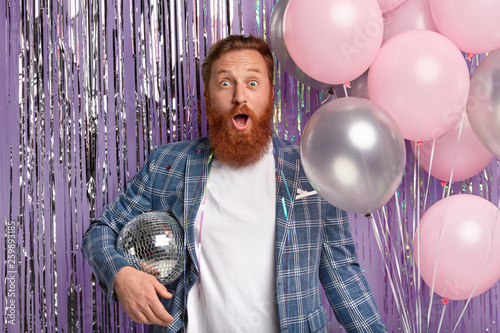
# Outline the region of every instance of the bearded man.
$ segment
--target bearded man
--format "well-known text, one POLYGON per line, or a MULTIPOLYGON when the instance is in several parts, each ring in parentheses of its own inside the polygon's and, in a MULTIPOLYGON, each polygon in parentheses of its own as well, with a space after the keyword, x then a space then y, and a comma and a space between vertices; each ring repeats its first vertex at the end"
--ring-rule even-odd
POLYGON ((226 37, 210 49, 202 65, 209 130, 209 137, 160 146, 153 150, 141 170, 109 206, 105 207, 101 218, 94 220, 84 236, 82 250, 109 299, 119 301, 125 311, 134 321, 150 324, 153 332, 327 332, 326 319, 321 296, 321 283, 337 318, 347 332, 386 332, 371 291, 359 266, 346 212, 334 207, 317 195, 296 198, 297 192, 314 191, 302 170, 299 147, 272 134, 274 61, 270 49, 262 39, 247 35, 226 37), (134 268, 115 249, 116 238, 122 227, 135 216, 151 210, 165 211, 175 216, 184 229, 187 255, 184 275, 166 288, 153 277, 134 268))

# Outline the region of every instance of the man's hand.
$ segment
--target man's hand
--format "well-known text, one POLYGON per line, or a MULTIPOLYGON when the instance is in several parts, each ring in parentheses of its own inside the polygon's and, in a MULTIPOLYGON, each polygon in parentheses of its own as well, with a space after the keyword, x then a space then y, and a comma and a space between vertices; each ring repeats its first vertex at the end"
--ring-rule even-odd
POLYGON ((116 292, 118 300, 125 311, 131 319, 139 323, 150 324, 154 324, 166 326, 173 322, 173 318, 166 310, 158 298, 157 294, 164 298, 171 298, 172 296, 160 282, 154 277, 138 270, 130 266, 124 266, 117 274, 114 281, 114 288, 116 292))

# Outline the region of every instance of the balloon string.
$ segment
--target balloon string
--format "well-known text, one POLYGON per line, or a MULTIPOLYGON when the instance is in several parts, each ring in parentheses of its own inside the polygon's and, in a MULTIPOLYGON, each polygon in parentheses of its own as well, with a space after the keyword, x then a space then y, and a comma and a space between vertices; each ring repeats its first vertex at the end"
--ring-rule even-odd
MULTIPOLYGON (((449 192, 448 190, 448 195, 446 198, 445 202, 445 206, 443 216, 443 223, 440 229, 434 260, 433 269, 432 280, 430 294, 430 299, 428 311, 427 316, 427 326, 429 326, 430 322, 430 316, 432 308, 434 290, 435 286, 435 282, 437 267, 437 261, 438 257, 439 249, 443 236, 443 231, 445 226, 446 220, 445 218, 448 204, 449 192)), ((420 239, 420 234, 419 237, 420 239)))
MULTIPOLYGON (((423 207, 423 211, 427 210, 426 209, 427 200, 430 186, 431 180, 431 171, 433 163, 435 148, 436 139, 434 137, 433 142, 431 152, 429 169, 427 183, 426 191, 425 193, 423 207)), ((419 152, 420 154, 420 149, 419 152)))
MULTIPOLYGON (((389 248, 387 241, 389 239, 391 239, 390 230, 388 223, 388 219, 385 207, 382 207, 382 211, 384 218, 384 220, 385 224, 383 228, 381 226, 381 230, 386 230, 387 232, 387 237, 384 233, 384 240, 387 248, 389 248)), ((398 290, 402 290, 402 279, 400 266, 402 266, 399 262, 398 255, 394 256, 394 261, 396 266, 397 280, 398 281, 401 288, 398 288, 398 290)), ((390 242, 391 244, 391 253, 397 253, 394 246, 392 242, 390 242)), ((402 238, 402 244, 404 250, 404 245, 404 241, 402 238)), ((401 229, 401 224, 399 223, 398 223, 400 227, 401 229)), ((401 231, 401 233, 401 238, 403 235, 401 231)), ((381 219, 379 216, 379 220, 381 221, 381 219)), ((402 299, 401 295, 400 298, 402 299)))
MULTIPOLYGON (((454 170, 455 164, 457 157, 458 150, 462 132, 465 118, 466 114, 466 109, 464 108, 462 115, 459 131, 458 136, 456 148, 454 155, 451 172, 450 175, 449 184, 451 184, 452 183, 454 170)), ((448 188, 448 196, 450 195, 451 187, 450 185, 448 188)))
MULTIPOLYGON (((403 222, 401 219, 401 207, 398 198, 397 191, 394 196, 395 197, 395 201, 397 214, 397 219, 399 230, 401 240, 401 244, 403 251, 407 252, 406 251, 405 239, 403 229, 403 222)), ((415 328, 415 322, 411 322, 411 325, 413 328, 412 332, 417 331, 417 328, 415 328)), ((417 309, 419 304, 417 301, 414 308, 415 312, 412 313, 418 313, 417 309)), ((384 216, 387 223, 387 215, 385 211, 385 209, 383 209, 384 216)), ((405 267, 406 271, 409 271, 409 268, 407 263, 406 262, 405 267)), ((399 266, 399 262, 398 261, 396 256, 396 265, 399 266)), ((410 325, 410 321, 407 317, 408 325, 408 329, 410 325)), ((415 281, 415 273, 412 278, 414 283, 415 281)), ((411 266, 413 267, 414 263, 412 262, 411 266)), ((398 272, 400 272, 400 270, 398 266, 398 272)), ((415 286, 415 282, 413 285, 415 286)), ((401 284, 402 286, 402 281, 401 284)))
POLYGON ((495 224, 496 222, 497 221, 500 214, 500 197, 499 199, 499 203, 497 207, 497 212, 495 220, 495 224))
MULTIPOLYGON (((432 279, 431 295, 428 311, 427 325, 429 326, 430 320, 430 316, 432 308, 433 296, 435 284, 435 279, 436 275, 438 254, 443 235, 443 231, 445 224, 445 219, 442 226, 440 230, 434 261, 432 279)), ((460 141, 461 135, 462 130, 465 117, 465 108, 462 114, 462 116, 457 142, 457 148, 455 152, 450 178, 446 195, 446 199, 444 212, 443 216, 445 216, 447 208, 448 200, 451 190, 451 183, 453 178, 453 174, 456 157, 458 149, 458 145, 460 141)), ((444 195, 445 187, 443 191, 443 197, 444 195)))
POLYGON ((343 88, 345 93, 345 97, 348 97, 348 93, 347 90, 348 86, 350 89, 350 83, 348 82, 343 84, 343 88))
MULTIPOLYGON (((422 304, 421 299, 421 280, 418 273, 420 270, 420 246, 419 237, 417 237, 417 260, 413 260, 413 271, 417 274, 413 274, 413 278, 414 286, 416 286, 416 302, 415 306, 417 310, 416 312, 417 332, 422 332, 422 323, 421 308, 422 304)), ((414 164, 414 176, 413 183, 415 184, 416 190, 414 201, 417 202, 420 197, 419 164, 420 166, 420 149, 421 145, 419 141, 414 148, 417 152, 417 163, 414 164)), ((420 204, 415 205, 418 208, 413 210, 413 235, 417 232, 420 221, 420 204)), ((429 181, 427 185, 429 188, 429 181)))
POLYGON ((452 333, 456 331, 457 327, 463 316, 466 310, 481 279, 483 275, 485 270, 492 251, 495 231, 497 227, 499 214, 500 210, 500 199, 497 208, 497 210, 495 218, 493 221, 493 223, 490 241, 490 247, 489 247, 487 256, 482 269, 477 280, 463 309, 452 332, 452 333))
MULTIPOLYGON (((383 232, 385 247, 382 243, 381 239, 373 214, 370 213, 365 216, 370 219, 378 247, 383 258, 384 264, 386 270, 387 276, 392 293, 395 297, 394 300, 396 304, 398 311, 402 316, 403 328, 405 332, 410 332, 408 322, 407 315, 408 311, 403 311, 402 307, 404 303, 403 298, 401 294, 401 288, 395 288, 395 284, 392 277, 390 269, 387 264, 387 260, 388 259, 384 258, 385 248, 388 248, 387 238, 383 232)), ((380 222, 380 229, 384 230, 384 229, 380 222)), ((379 216, 379 221, 381 220, 379 216)), ((385 230, 389 230, 386 228, 385 230)), ((399 267, 398 272, 399 274, 399 267)))
MULTIPOLYGON (((434 260, 432 280, 431 294, 430 297, 431 297, 429 305, 428 312, 427 324, 429 327, 430 319, 430 315, 432 308, 433 296, 435 284, 435 278, 437 267, 437 262, 439 247, 441 243, 443 235, 443 231, 445 224, 444 220, 440 231, 434 260)), ((448 200, 451 190, 451 183, 453 178, 453 174, 456 157, 458 149, 455 152, 450 178, 446 195, 446 200, 444 212, 445 212, 444 217, 447 209, 448 200)), ((457 142, 457 149, 458 147, 458 143, 460 142, 461 134, 465 117, 465 113, 466 109, 463 110, 462 116, 457 142)), ((443 198, 445 191, 445 186, 443 189, 443 198)))
POLYGON ((321 102, 321 105, 323 105, 325 104, 333 98, 334 99, 338 98, 337 97, 335 91, 333 87, 332 87, 327 90, 328 94, 321 102))
MULTIPOLYGON (((394 194, 396 206, 397 216, 397 220, 400 234, 401 240, 401 245, 404 250, 406 250, 405 241, 403 230, 403 223, 401 219, 400 208, 397 192, 394 194)), ((384 214, 387 220, 387 216, 384 208, 384 214)))
MULTIPOLYGON (((365 216, 369 218, 369 219, 371 223, 379 250, 382 256, 384 255, 385 252, 381 240, 375 220, 373 216, 374 215, 370 213, 365 216)), ((387 264, 387 262, 384 257, 383 257, 384 265, 386 269, 387 276, 392 293, 396 296, 396 290, 394 287, 389 268, 387 264)), ((399 313, 402 313, 399 303, 398 297, 395 297, 395 302, 398 309, 399 313)))
POLYGON ((447 301, 442 303, 444 303, 443 309, 440 320, 439 325, 437 331, 437 333, 439 333, 441 329, 444 317, 445 312, 447 307, 447 301))
MULTIPOLYGON (((394 261, 396 268, 397 277, 398 277, 397 281, 399 284, 399 288, 396 289, 399 291, 398 297, 399 296, 401 302, 404 308, 402 314, 402 322, 404 326, 408 332, 412 332, 415 330, 410 330, 410 321, 408 317, 409 312, 405 302, 404 303, 404 298, 401 292, 403 290, 402 275, 401 276, 402 268, 402 264, 400 264, 399 257, 396 255, 394 255, 394 261)), ((385 207, 382 207, 382 211, 384 218, 385 225, 383 230, 387 230, 389 234, 388 237, 384 237, 386 243, 387 245, 387 239, 390 239, 389 225, 389 221, 385 207)), ((402 229, 402 224, 398 222, 400 229, 401 233, 400 233, 403 250, 405 247, 402 229)), ((395 248, 393 242, 390 242, 391 248, 391 253, 398 253, 395 248)), ((396 203, 398 206, 397 198, 396 194, 396 203)), ((380 216, 379 217, 379 221, 381 221, 380 216)))
POLYGON ((420 212, 420 208, 418 204, 418 200, 420 196, 420 187, 418 166, 420 162, 420 148, 417 143, 416 147, 417 155, 417 163, 414 164, 414 169, 413 180, 414 188, 416 188, 416 192, 414 192, 414 201, 416 205, 417 209, 413 209, 413 231, 415 232, 417 226, 420 220, 419 216, 420 212))
MULTIPOLYGON (((437 262, 439 246, 440 246, 443 234, 444 222, 440 232, 434 260, 433 273, 430 300, 428 311, 427 320, 427 327, 430 323, 430 315, 432 308, 433 296, 435 284, 435 278, 437 267, 437 262)), ((457 148, 454 155, 451 172, 450 175, 449 184, 452 183, 454 170, 457 154, 465 117, 465 108, 462 114, 458 137, 457 142, 457 148)), ((430 160, 429 173, 428 184, 426 190, 424 198, 424 205, 423 209, 425 210, 427 202, 432 167, 434 155, 436 139, 434 137, 431 153, 430 160)), ((416 144, 417 156, 418 162, 420 162, 420 142, 416 144)), ((446 196, 449 197, 451 190, 451 186, 449 185, 446 196)), ((420 262, 420 248, 418 245, 418 262, 420 262)), ((417 207, 420 207, 419 200, 419 195, 417 195, 417 207)), ((443 198, 446 190, 445 186, 443 189, 443 198)), ((416 183, 418 187, 417 191, 419 192, 420 186, 416 183)), ((417 220, 419 217, 419 210, 417 213, 417 220)), ((419 237, 417 237, 417 241, 419 244, 419 237)), ((447 203, 446 201, 445 211, 446 211, 447 203)), ((419 264, 418 269, 420 270, 419 264)), ((475 284, 477 285, 479 281, 475 284)))

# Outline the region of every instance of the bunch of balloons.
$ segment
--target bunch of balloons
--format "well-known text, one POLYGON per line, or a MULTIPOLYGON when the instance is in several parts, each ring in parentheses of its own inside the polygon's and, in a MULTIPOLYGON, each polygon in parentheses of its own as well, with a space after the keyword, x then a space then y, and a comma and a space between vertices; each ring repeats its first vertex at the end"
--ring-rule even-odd
MULTIPOLYGON (((333 89, 350 81, 356 89, 352 97, 329 99, 317 110, 306 125, 301 139, 302 157, 306 174, 319 194, 331 203, 349 212, 367 214, 380 208, 388 202, 398 187, 404 171, 406 156, 404 140, 409 140, 415 155, 424 169, 435 178, 445 181, 462 181, 482 171, 496 156, 500 157, 500 20, 496 17, 500 11, 500 1, 444 0, 279 0, 271 14, 270 44, 283 69, 305 84, 320 89, 333 89), (466 59, 478 53, 488 53, 470 75, 466 59)), ((500 269, 491 263, 500 259, 497 208, 484 199, 469 195, 458 195, 445 198, 446 204, 438 202, 425 213, 415 234, 415 255, 418 259, 423 279, 439 294, 450 299, 465 299, 485 291, 500 279, 500 269), (470 272, 459 267, 474 267, 470 272), (462 260, 470 260, 470 266, 462 260)))

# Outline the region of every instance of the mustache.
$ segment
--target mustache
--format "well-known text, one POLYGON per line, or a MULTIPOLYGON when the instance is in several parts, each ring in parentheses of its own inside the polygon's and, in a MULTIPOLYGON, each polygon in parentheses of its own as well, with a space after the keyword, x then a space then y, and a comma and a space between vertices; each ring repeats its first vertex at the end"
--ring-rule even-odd
POLYGON ((241 105, 236 105, 226 116, 226 118, 232 118, 237 115, 240 114, 244 114, 250 117, 251 118, 256 118, 256 114, 254 110, 249 107, 245 104, 241 105))

